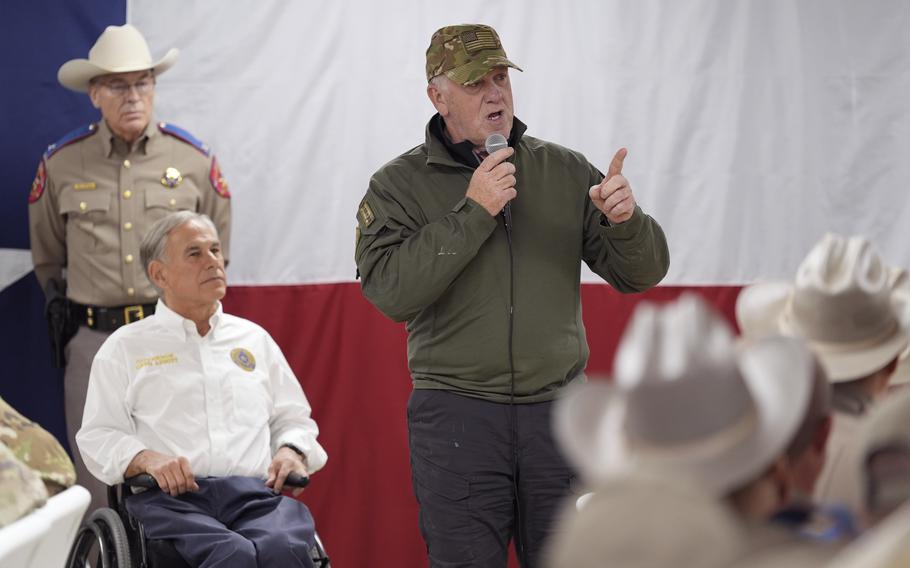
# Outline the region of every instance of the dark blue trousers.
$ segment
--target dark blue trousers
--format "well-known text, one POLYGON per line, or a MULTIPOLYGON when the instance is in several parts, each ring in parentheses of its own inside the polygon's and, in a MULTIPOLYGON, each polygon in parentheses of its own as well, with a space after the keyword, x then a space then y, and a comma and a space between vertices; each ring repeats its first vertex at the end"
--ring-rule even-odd
POLYGON ((273 493, 261 479, 242 477, 196 479, 200 490, 173 497, 157 489, 130 496, 125 502, 129 513, 143 523, 147 538, 172 540, 177 550, 190 565, 202 567, 313 567, 308 550, 313 546, 315 533, 314 522, 307 507, 294 499, 273 493))
POLYGON ((510 405, 479 400, 440 390, 414 390, 407 405, 413 488, 420 508, 420 528, 426 543, 431 568, 502 568, 506 566, 509 541, 514 539, 523 568, 541 566, 543 548, 562 504, 569 494, 574 474, 556 447, 551 431, 552 402, 510 405))

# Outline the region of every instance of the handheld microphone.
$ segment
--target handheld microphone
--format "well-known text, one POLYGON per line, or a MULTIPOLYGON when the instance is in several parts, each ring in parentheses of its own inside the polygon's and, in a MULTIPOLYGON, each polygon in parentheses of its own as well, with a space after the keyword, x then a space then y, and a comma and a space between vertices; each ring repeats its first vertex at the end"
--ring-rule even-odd
MULTIPOLYGON (((485 149, 488 154, 491 154, 497 151, 508 147, 508 140, 501 134, 497 133, 493 133, 486 138, 485 143, 485 149)), ((510 202, 507 202, 503 208, 502 213, 504 221, 505 227, 507 231, 511 231, 512 223, 510 202)))
POLYGON ((493 133, 486 138, 485 143, 485 149, 489 155, 508 146, 508 141, 504 136, 498 133, 493 133))

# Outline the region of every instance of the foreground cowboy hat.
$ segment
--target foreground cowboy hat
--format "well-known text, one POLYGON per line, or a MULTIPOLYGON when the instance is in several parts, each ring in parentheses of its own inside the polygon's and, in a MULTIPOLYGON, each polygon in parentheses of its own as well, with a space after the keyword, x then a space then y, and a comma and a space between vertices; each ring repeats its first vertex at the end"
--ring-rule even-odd
POLYGON ((156 76, 170 68, 176 61, 179 51, 172 47, 159 61, 153 61, 146 41, 140 32, 131 25, 127 24, 122 26, 108 26, 99 37, 89 52, 88 59, 73 59, 63 64, 58 71, 58 81, 64 86, 77 92, 87 92, 90 80, 97 76, 114 73, 125 73, 151 69, 156 76))
POLYGON ((801 340, 777 337, 755 342, 736 352, 732 331, 697 295, 686 295, 664 308, 643 303, 634 314, 617 351, 616 384, 587 383, 558 401, 554 418, 555 433, 568 459, 577 467, 580 474, 595 488, 613 475, 631 471, 656 471, 668 476, 688 478, 715 495, 723 496, 753 480, 786 450, 807 410, 813 377, 813 358, 801 340))
POLYGON ((812 250, 800 265, 794 283, 776 282, 756 284, 744 289, 737 298, 736 311, 737 319, 745 337, 754 338, 774 334, 797 336, 807 339, 824 367, 831 382, 843 382, 863 377, 883 368, 908 345, 908 334, 897 318, 888 279, 889 271, 870 242, 861 237, 848 238, 827 234, 812 250))

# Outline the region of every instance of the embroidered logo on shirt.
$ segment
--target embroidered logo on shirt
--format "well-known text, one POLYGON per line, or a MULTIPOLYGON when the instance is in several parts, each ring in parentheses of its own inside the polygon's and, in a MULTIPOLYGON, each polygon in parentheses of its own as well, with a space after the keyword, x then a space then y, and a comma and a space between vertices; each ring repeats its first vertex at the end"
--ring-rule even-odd
POLYGON ((369 204, 365 200, 361 202, 358 211, 358 216, 361 223, 364 228, 369 227, 375 220, 375 215, 372 210, 369 204))
POLYGON ((227 198, 231 197, 228 187, 227 181, 225 179, 222 174, 216 159, 213 156, 210 172, 210 181, 213 188, 220 197, 227 198))
POLYGON ((256 363, 253 354, 249 351, 243 348, 236 348, 231 351, 230 355, 233 362, 239 367, 245 371, 252 372, 255 368, 256 363))
POLYGON ((169 364, 174 364, 178 362, 176 355, 172 353, 139 359, 136 362, 136 370, 151 366, 159 366, 169 364))
POLYGON ((29 194, 28 201, 29 204, 37 202, 43 194, 46 184, 47 177, 46 172, 45 162, 43 159, 40 163, 29 194))

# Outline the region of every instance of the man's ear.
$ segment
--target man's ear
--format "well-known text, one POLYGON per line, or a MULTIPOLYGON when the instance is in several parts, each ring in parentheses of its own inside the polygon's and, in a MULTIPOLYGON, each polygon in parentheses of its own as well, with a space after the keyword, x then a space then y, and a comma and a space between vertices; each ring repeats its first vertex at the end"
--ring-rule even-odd
POLYGON ((167 276, 166 272, 167 272, 165 264, 159 260, 153 260, 149 263, 148 270, 148 277, 158 290, 163 290, 166 288, 167 276))
POLYGON ((436 110, 442 117, 446 117, 448 114, 448 107, 446 102, 446 98, 443 92, 432 83, 429 83, 427 87, 427 95, 436 110))
POLYGON ((90 84, 88 92, 89 97, 94 108, 100 109, 100 99, 101 95, 100 90, 100 85, 96 84, 90 84))

